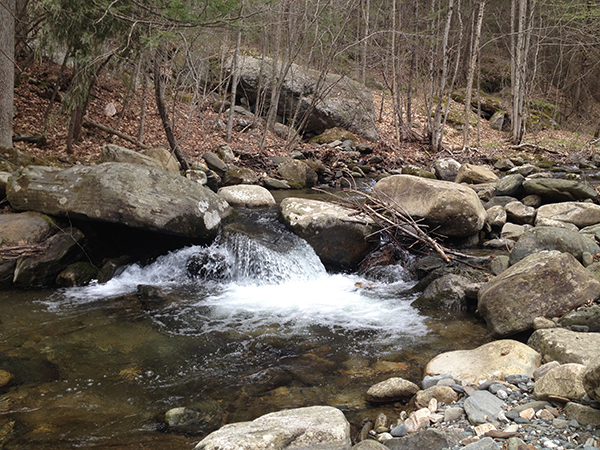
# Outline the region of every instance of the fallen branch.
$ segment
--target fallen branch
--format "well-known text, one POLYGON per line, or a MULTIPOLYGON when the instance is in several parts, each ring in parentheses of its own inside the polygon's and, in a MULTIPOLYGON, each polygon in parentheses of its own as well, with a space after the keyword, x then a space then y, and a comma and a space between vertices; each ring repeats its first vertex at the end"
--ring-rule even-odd
POLYGON ((147 149, 151 147, 146 145, 132 137, 121 132, 99 123, 94 121, 87 116, 83 116, 83 122, 85 125, 97 128, 112 135, 114 135, 143 149, 147 149))
POLYGON ((541 151, 550 153, 555 154, 564 155, 564 152, 563 152, 549 148, 540 146, 536 144, 530 143, 525 142, 517 145, 513 145, 509 147, 512 149, 517 150, 525 148, 530 148, 536 151, 541 151))
POLYGON ((37 244, 26 244, 11 246, 0 246, 0 259, 6 260, 10 260, 17 259, 24 256, 33 256, 42 253, 47 249, 45 242, 37 244))

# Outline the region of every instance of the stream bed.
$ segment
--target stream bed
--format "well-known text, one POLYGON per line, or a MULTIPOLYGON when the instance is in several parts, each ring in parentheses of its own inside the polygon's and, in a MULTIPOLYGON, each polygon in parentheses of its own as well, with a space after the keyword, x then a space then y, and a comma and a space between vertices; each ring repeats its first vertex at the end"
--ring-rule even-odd
POLYGON ((146 266, 132 265, 107 283, 67 289, 0 292, 0 368, 13 374, 13 381, 0 389, 0 447, 8 449, 114 448, 191 449, 202 437, 225 423, 251 419, 275 410, 314 405, 332 405, 341 409, 353 425, 384 410, 392 417, 399 412, 399 405, 373 406, 364 401, 366 390, 375 383, 397 375, 419 383, 426 361, 444 351, 472 348, 489 341, 485 325, 464 311, 422 314, 410 305, 416 296, 407 292, 415 281, 402 265, 390 267, 367 279, 355 274, 328 273, 307 243, 289 232, 276 220, 274 211, 242 214, 208 247, 190 246, 167 253, 146 266), (200 420, 185 429, 168 429, 164 421, 165 412, 176 407, 194 408, 200 420))

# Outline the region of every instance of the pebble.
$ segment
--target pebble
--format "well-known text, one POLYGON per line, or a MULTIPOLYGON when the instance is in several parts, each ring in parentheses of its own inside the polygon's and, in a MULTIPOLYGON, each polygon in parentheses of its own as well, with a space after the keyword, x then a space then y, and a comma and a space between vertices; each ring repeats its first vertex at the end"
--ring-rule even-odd
MULTIPOLYGON (((393 438, 401 438, 426 427, 449 431, 462 432, 465 436, 458 445, 449 450, 476 450, 573 450, 597 450, 600 446, 600 430, 590 426, 583 427, 575 420, 569 420, 564 413, 564 404, 559 402, 537 401, 533 398, 533 380, 527 375, 506 376, 506 385, 496 381, 482 383, 475 388, 465 385, 461 386, 459 380, 453 380, 448 376, 442 376, 434 380, 428 380, 428 383, 450 385, 458 393, 457 386, 463 390, 458 401, 452 404, 431 404, 415 413, 405 422, 391 427, 391 431, 382 427, 380 433, 371 432, 369 439, 374 439, 384 442, 393 438), (470 423, 463 408, 468 395, 483 389, 494 395, 503 402, 502 410, 495 418, 491 418, 485 423, 475 426, 470 423), (499 397, 499 393, 506 393, 506 398, 499 397)), ((398 417, 390 417, 391 422, 398 423, 398 417)), ((406 419, 406 411, 402 412, 401 420, 406 419)), ((383 422, 383 417, 379 417, 379 423, 383 422)), ((393 448, 399 448, 397 443, 393 448)))

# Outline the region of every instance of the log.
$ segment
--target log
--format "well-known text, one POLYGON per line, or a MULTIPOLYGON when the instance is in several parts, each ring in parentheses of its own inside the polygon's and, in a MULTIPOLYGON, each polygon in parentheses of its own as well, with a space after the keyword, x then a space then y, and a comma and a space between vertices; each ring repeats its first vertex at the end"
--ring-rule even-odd
POLYGON ((85 125, 97 128, 112 135, 114 135, 143 149, 149 149, 150 147, 146 145, 132 137, 121 132, 99 123, 94 121, 87 116, 84 116, 83 121, 85 125))

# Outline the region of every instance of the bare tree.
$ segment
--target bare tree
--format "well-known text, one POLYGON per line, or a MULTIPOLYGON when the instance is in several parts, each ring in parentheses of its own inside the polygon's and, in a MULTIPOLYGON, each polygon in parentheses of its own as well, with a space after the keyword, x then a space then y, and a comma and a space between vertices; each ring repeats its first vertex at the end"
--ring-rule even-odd
POLYGON ((15 10, 15 0, 3 0, 0 4, 0 150, 12 148, 13 117, 14 113, 14 72, 15 68, 14 59, 14 48, 15 22, 14 18, 15 10))

